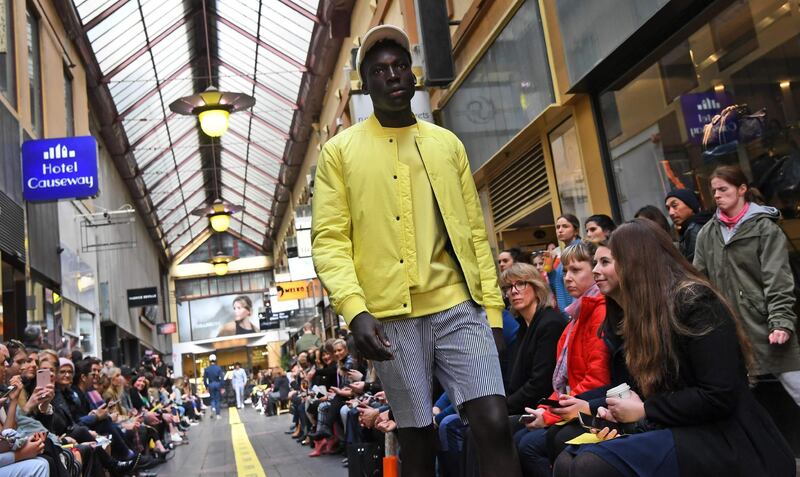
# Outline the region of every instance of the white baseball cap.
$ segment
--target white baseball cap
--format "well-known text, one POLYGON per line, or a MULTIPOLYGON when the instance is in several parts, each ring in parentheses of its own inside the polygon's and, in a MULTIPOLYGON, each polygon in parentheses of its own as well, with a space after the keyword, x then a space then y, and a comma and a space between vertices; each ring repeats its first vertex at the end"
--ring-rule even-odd
POLYGON ((390 40, 395 42, 410 53, 410 41, 406 33, 401 29, 395 26, 386 24, 374 27, 365 33, 362 39, 361 45, 357 54, 356 65, 356 69, 362 82, 360 67, 367 52, 377 43, 384 40, 390 40))
POLYGON ((217 358, 215 354, 212 354, 209 356, 209 360, 212 361, 217 361, 217 358))

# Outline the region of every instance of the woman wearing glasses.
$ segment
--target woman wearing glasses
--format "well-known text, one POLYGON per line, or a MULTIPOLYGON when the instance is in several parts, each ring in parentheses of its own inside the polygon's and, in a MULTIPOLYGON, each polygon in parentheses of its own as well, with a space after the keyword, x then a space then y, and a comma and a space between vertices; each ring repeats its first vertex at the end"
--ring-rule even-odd
POLYGON ((510 303, 510 308, 520 324, 518 335, 519 342, 516 354, 512 359, 507 394, 508 411, 510 415, 524 414, 524 408, 549 395, 552 391, 552 377, 555 364, 556 347, 566 323, 562 315, 552 308, 550 298, 550 289, 534 266, 523 263, 515 263, 501 273, 501 290, 510 303))
MULTIPOLYGON (((609 352, 598 332, 606 315, 605 299, 595 282, 592 271, 595 246, 589 243, 579 242, 566 248, 560 257, 564 272, 564 283, 567 291, 574 300, 565 310, 570 319, 559 339, 555 356, 555 367, 552 377, 550 399, 557 400, 562 395, 573 396, 610 383, 609 352)), ((548 406, 530 402, 524 410, 531 418, 526 423, 526 429, 517 432, 514 437, 517 444, 524 476, 549 476, 552 472, 547 455, 546 428, 562 420, 561 416, 551 412, 548 406)))

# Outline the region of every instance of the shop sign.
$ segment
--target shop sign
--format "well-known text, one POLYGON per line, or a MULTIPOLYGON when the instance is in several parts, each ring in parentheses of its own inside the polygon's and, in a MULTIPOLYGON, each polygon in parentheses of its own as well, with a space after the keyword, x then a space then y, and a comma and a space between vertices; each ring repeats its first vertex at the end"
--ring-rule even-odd
POLYGON ((709 92, 686 94, 680 96, 681 106, 685 124, 687 131, 689 142, 695 144, 701 144, 704 133, 704 126, 725 107, 731 104, 730 96, 725 91, 719 92, 709 92))
POLYGON ((156 287, 146 287, 148 288, 131 289, 127 290, 128 307, 133 308, 145 306, 158 305, 158 295, 156 287))
POLYGON ((168 335, 173 334, 177 332, 177 323, 173 322, 168 323, 162 323, 157 325, 157 334, 162 335, 168 335))
POLYGON ((277 296, 279 301, 295 300, 308 298, 309 294, 309 282, 304 280, 299 281, 281 282, 276 284, 277 296))
POLYGON ((91 136, 74 137, 34 140, 25 141, 22 146, 23 194, 26 201, 51 201, 61 199, 76 199, 92 197, 98 195, 98 149, 96 139, 91 136))

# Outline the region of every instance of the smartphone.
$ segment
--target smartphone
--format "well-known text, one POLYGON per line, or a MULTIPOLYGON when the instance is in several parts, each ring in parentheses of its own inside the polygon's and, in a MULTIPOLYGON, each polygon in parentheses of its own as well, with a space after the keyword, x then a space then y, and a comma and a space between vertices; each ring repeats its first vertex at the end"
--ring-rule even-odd
POLYGON ((544 398, 539 400, 537 404, 539 405, 543 405, 555 408, 559 408, 562 407, 560 404, 558 400, 544 398))
POLYGON ((536 419, 536 415, 530 414, 524 414, 519 417, 519 422, 525 424, 527 424, 532 422, 536 419))
POLYGON ((50 369, 39 369, 37 372, 36 383, 36 387, 45 387, 50 384, 51 384, 51 380, 52 372, 50 369))
POLYGON ((17 388, 13 385, 9 385, 8 387, 1 391, 0 392, 0 398, 4 398, 9 394, 17 388))
POLYGON ((116 400, 110 400, 112 401, 108 401, 107 404, 110 407, 114 407, 119 402, 116 400))
POLYGON ((622 424, 598 417, 594 417, 584 413, 579 413, 578 418, 581 426, 587 429, 592 429, 601 430, 604 428, 609 428, 609 430, 616 430, 618 435, 625 435, 626 433, 624 428, 624 424, 622 424))

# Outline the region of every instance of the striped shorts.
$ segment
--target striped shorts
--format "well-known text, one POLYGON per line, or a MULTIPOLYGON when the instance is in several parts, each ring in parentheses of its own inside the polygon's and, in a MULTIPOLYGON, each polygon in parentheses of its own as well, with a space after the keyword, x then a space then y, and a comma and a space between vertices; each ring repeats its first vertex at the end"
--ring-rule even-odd
POLYGON ((394 356, 393 360, 374 363, 393 413, 394 419, 399 427, 425 427, 433 423, 432 404, 432 379, 434 374, 446 390, 451 401, 459 411, 462 404, 473 399, 493 395, 505 395, 496 346, 484 311, 472 301, 466 301, 445 311, 421 317, 382 322, 383 331, 391 344, 390 350, 394 356))

